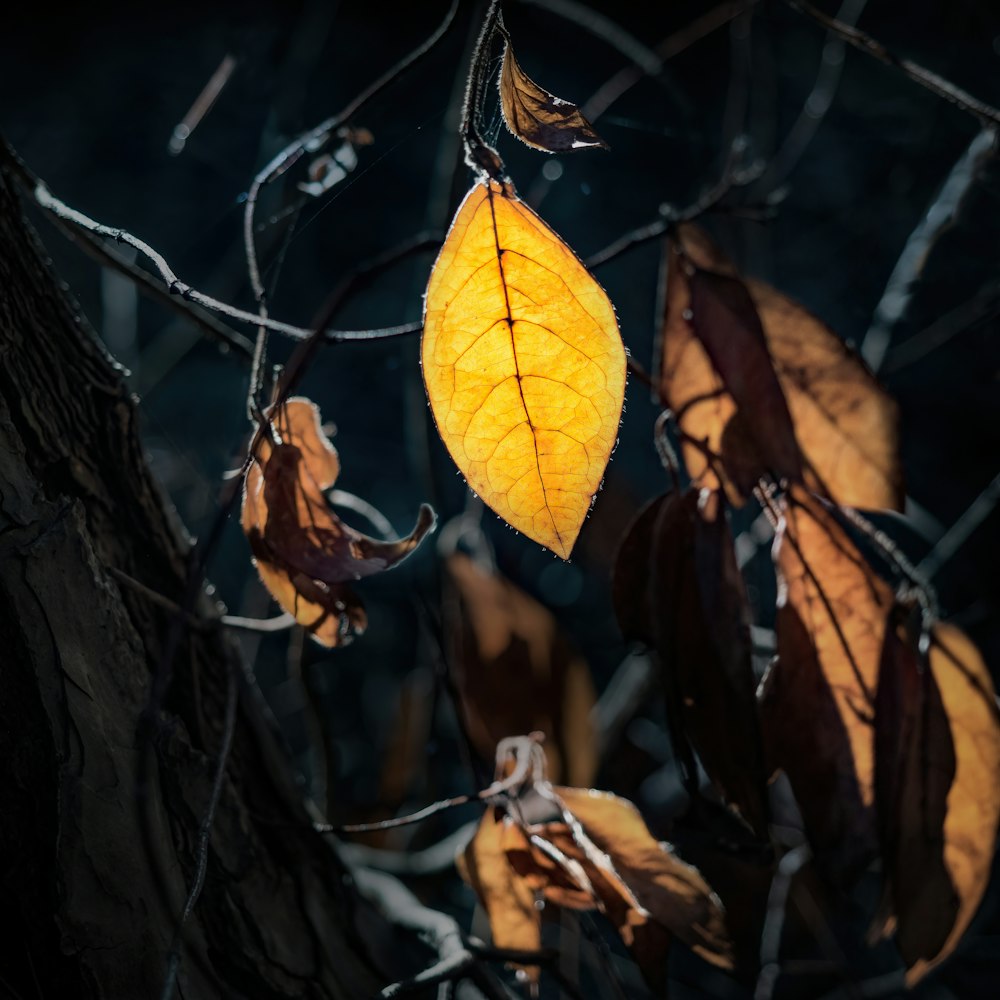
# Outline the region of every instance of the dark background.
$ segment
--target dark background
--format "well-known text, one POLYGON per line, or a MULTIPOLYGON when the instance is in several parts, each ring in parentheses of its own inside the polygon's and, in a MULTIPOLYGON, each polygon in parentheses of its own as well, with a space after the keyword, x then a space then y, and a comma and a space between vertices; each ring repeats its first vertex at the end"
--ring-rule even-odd
MULTIPOLYGON (((183 281, 227 301, 252 309, 241 240, 242 198, 254 173, 296 134, 334 112, 433 30, 446 4, 304 1, 285 3, 22 5, 4 12, 0 36, 0 130, 58 197, 101 222, 126 228, 160 250, 183 281), (238 60, 229 84, 177 157, 166 150, 172 131, 227 52, 238 60)), ((900 251, 979 127, 973 118, 859 52, 848 49, 832 104, 786 175, 750 187, 732 201, 757 208, 778 188, 784 193, 769 223, 718 215, 708 223, 743 268, 803 302, 848 340, 860 344, 900 251)), ((826 37, 817 24, 778 3, 762 3, 755 13, 707 36, 630 90, 595 124, 612 148, 551 159, 502 134, 499 148, 522 197, 549 188, 539 212, 583 258, 656 217, 660 203, 687 204, 716 179, 732 138, 746 134, 751 158, 773 163, 816 83, 826 37)), ((371 630, 350 648, 329 652, 279 636, 246 643, 262 685, 316 796, 336 823, 377 812, 386 746, 400 727, 400 691, 415 692, 406 721, 427 733, 420 765, 406 776, 406 806, 466 788, 451 711, 435 679, 439 570, 432 537, 404 567, 362 585, 371 630)), ((902 408, 904 464, 912 517, 883 523, 917 563, 1000 473, 1000 295, 994 293, 948 328, 947 341, 925 346, 924 331, 998 279, 1000 171, 988 162, 949 228, 933 247, 905 318, 896 327, 881 377, 902 408)), ((273 316, 307 326, 340 275, 423 230, 443 231, 469 181, 453 132, 478 7, 467 3, 438 49, 357 117, 375 138, 348 179, 303 208, 289 241, 285 216, 259 234, 273 316)), ((58 270, 132 378, 153 466, 194 536, 212 521, 222 474, 238 465, 245 442, 246 368, 160 306, 137 300, 38 218, 58 270)), ((418 337, 364 345, 346 344, 322 352, 300 388, 338 429, 342 487, 375 504, 401 532, 409 529, 420 501, 431 501, 443 522, 463 510, 465 491, 430 423, 417 363, 418 337)), ((589 662, 600 691, 627 653, 610 610, 609 577, 616 541, 637 507, 667 485, 651 444, 656 407, 633 378, 615 457, 571 563, 565 564, 486 515, 483 522, 504 573, 553 609, 589 662)), ((708 3, 588 3, 570 20, 540 5, 511 2, 504 12, 522 66, 548 90, 580 103, 630 61, 586 11, 605 16, 649 49, 707 11, 708 3)), ((869 0, 859 23, 879 40, 994 105, 1000 104, 1000 12, 991 2, 869 0)), ((971 635, 994 667, 1000 662, 1000 518, 994 508, 934 577, 942 608, 971 635)), ((676 803, 676 784, 658 705, 651 702, 634 722, 598 782, 634 798, 662 829, 676 803)), ((653 240, 614 260, 596 272, 616 306, 626 344, 643 367, 651 364, 660 243, 653 240)), ((348 329, 417 320, 434 250, 406 258, 348 301, 335 322, 348 329)), ((927 996, 973 996, 1000 971, 995 902, 991 898, 959 958, 923 988, 927 996)), ((232 613, 273 614, 251 568, 244 537, 233 519, 208 573, 232 613)), ((768 625, 773 589, 765 542, 746 570, 759 623, 768 625)), ((263 224, 293 201, 301 170, 272 186, 257 214, 263 224)), ((420 846, 442 836, 452 819, 407 831, 389 845, 420 846)), ((452 883, 435 888, 440 905, 471 907, 467 891, 452 883)), ((677 974, 712 994, 724 988, 700 968, 677 974)), ((867 972, 893 968, 891 956, 881 955, 867 972)), ((286 358, 290 347, 275 338, 272 359, 286 358)))

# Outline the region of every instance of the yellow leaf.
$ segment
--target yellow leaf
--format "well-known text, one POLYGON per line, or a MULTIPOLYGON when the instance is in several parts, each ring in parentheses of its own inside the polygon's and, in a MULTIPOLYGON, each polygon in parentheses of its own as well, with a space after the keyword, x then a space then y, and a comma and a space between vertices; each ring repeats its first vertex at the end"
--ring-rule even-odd
POLYGON ((470 486, 504 521, 564 558, 568 558, 601 480, 616 439, 624 397, 626 358, 613 307, 606 294, 562 240, 506 187, 493 180, 474 185, 459 209, 431 275, 425 301, 422 359, 424 382, 440 435, 470 486))

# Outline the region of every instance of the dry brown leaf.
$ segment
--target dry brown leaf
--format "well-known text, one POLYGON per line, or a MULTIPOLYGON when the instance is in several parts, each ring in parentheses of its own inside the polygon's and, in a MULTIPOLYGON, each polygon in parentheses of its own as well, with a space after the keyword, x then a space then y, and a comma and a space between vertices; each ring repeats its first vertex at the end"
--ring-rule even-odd
POLYGON ((525 891, 553 905, 579 910, 600 909, 610 918, 650 984, 659 989, 665 984, 667 951, 675 935, 705 959, 722 968, 732 968, 732 954, 720 902, 695 869, 678 859, 670 847, 655 840, 632 803, 606 792, 556 786, 537 779, 510 804, 499 834, 494 810, 488 810, 469 849, 459 870, 473 887, 490 915, 494 944, 537 932, 537 923, 528 925, 525 891), (550 816, 533 823, 528 817, 549 811, 550 816))
POLYGON ((499 574, 485 571, 465 554, 457 553, 447 559, 447 576, 453 588, 452 599, 446 602, 446 633, 453 645, 449 651, 469 737, 482 756, 491 758, 500 739, 533 730, 545 733, 549 773, 574 784, 589 785, 597 771, 596 736, 590 716, 596 697, 586 662, 575 651, 548 610, 499 574))
POLYGON ((978 909, 989 880, 1000 820, 1000 727, 992 679, 976 648, 958 628, 940 623, 933 627, 926 659, 918 653, 913 633, 888 636, 878 696, 877 734, 879 811, 889 907, 873 930, 884 935, 895 929, 896 941, 907 968, 907 984, 913 985, 952 953, 978 909))
POLYGON ((944 862, 944 831, 948 794, 955 776, 955 755, 950 726, 933 671, 918 651, 920 615, 900 606, 893 611, 893 627, 886 632, 875 705, 875 792, 880 845, 883 862, 883 900, 870 937, 888 937, 895 929, 899 948, 908 966, 921 957, 933 957, 940 949, 954 924, 959 900, 944 862))
POLYGON ((722 476, 730 499, 737 503, 762 466, 797 479, 786 423, 754 335, 752 313, 756 313, 772 367, 785 400, 807 486, 837 502, 856 507, 901 509, 903 498, 901 465, 898 454, 898 409, 858 357, 828 327, 797 304, 761 281, 740 281, 732 263, 697 225, 683 223, 665 251, 666 293, 661 352, 661 396, 677 415, 681 431, 690 439, 683 444, 685 461, 695 481, 714 488, 722 476), (722 288, 733 304, 729 309, 699 310, 697 293, 700 282, 702 305, 726 297, 711 293, 722 288), (758 381, 759 387, 740 385, 725 366, 727 358, 741 379, 758 381), (713 329, 722 340, 716 349, 703 335, 713 329), (742 285, 747 297, 734 290, 742 285), (774 443, 761 439, 774 434, 774 443))
MULTIPOLYGON (((515 824, 501 809, 489 807, 486 811, 474 836, 466 848, 458 868, 463 878, 474 890, 489 918, 494 947, 536 951, 541 947, 540 911, 535 907, 535 894, 527 881, 518 874, 509 862, 504 846, 505 834, 515 824)), ((530 979, 537 980, 538 966, 524 968, 530 979)))
POLYGON ((700 229, 688 224, 678 227, 678 240, 668 240, 665 249, 665 294, 661 352, 660 396, 674 413, 683 436, 682 446, 686 467, 696 484, 715 490, 724 487, 731 501, 738 504, 766 474, 795 481, 801 478, 801 459, 787 404, 770 359, 761 323, 745 285, 700 229))
POLYGON ((797 439, 806 463, 806 485, 838 503, 854 507, 902 510, 905 496, 899 450, 898 407, 855 352, 828 327, 800 305, 763 282, 751 280, 746 282, 759 312, 777 375, 787 398, 797 439))
POLYGON ((269 415, 269 423, 257 437, 245 478, 241 519, 261 580, 284 610, 294 615, 318 642, 330 647, 342 644, 365 629, 367 621, 362 602, 346 584, 393 567, 412 552, 436 522, 432 508, 422 504, 416 525, 410 534, 392 543, 373 539, 344 524, 333 511, 322 492, 332 486, 340 471, 337 453, 321 429, 318 408, 306 398, 292 398, 269 415))
POLYGON ((538 86, 523 70, 515 58, 512 46, 507 40, 498 84, 504 120, 509 130, 526 144, 542 151, 555 153, 597 147, 607 149, 607 145, 594 130, 575 104, 558 98, 538 86))
POLYGON ((568 558, 599 487, 617 437, 625 389, 626 357, 613 308, 606 294, 563 241, 518 198, 511 187, 491 180, 475 184, 460 207, 432 272, 426 293, 422 347, 423 379, 440 436, 470 486, 503 520, 562 557, 568 558))
POLYGON ((749 615, 743 581, 737 566, 729 525, 718 493, 691 491, 683 495, 669 494, 650 503, 641 511, 626 534, 616 562, 613 583, 614 608, 624 635, 652 646, 660 659, 672 738, 679 739, 678 727, 690 738, 708 774, 722 795, 757 833, 766 838, 767 820, 765 777, 748 632, 749 615))
MULTIPOLYGON (((687 944, 697 955, 722 968, 732 968, 732 952, 721 905, 717 897, 695 868, 679 859, 669 845, 658 841, 653 837, 635 806, 627 800, 607 792, 556 786, 553 791, 577 820, 594 845, 608 856, 618 876, 653 921, 687 944)), ((642 923, 637 918, 640 914, 634 912, 630 918, 633 924, 642 923)))
POLYGON ((892 589, 872 570, 853 541, 822 503, 797 487, 787 497, 787 509, 775 539, 774 556, 779 588, 776 627, 779 659, 765 678, 761 691, 762 729, 770 766, 783 769, 789 777, 818 866, 829 877, 845 884, 858 875, 878 852, 874 804, 873 716, 876 688, 888 615, 893 603, 892 589))
POLYGON ((725 800, 734 807, 756 833, 766 839, 768 821, 765 772, 752 666, 749 627, 750 613, 721 494, 691 491, 661 509, 652 539, 652 630, 663 669, 667 696, 679 700, 679 714, 706 771, 725 800))

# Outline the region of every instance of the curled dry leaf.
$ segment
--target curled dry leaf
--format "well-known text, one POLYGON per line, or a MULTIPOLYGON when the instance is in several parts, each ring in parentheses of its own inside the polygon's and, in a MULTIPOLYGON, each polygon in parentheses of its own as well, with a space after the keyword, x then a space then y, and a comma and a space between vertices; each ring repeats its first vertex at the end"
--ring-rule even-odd
POLYGON ((373 539, 344 524, 333 511, 322 492, 334 484, 340 469, 337 452, 321 430, 318 408, 306 398, 292 398, 280 406, 256 438, 245 479, 241 520, 261 579, 276 601, 323 645, 338 646, 364 630, 367 621, 362 602, 346 584, 393 567, 412 552, 434 525, 435 515, 428 505, 422 506, 412 533, 391 543, 373 539))
POLYGON ((893 597, 890 587, 874 573, 853 541, 822 503, 798 487, 790 492, 773 551, 779 586, 776 626, 778 659, 761 684, 762 732, 770 766, 786 771, 799 806, 818 867, 830 878, 844 884, 856 877, 877 854, 874 790, 873 715, 882 648, 893 597))
POLYGON ((503 520, 562 557, 568 558, 601 481, 616 439, 624 397, 626 358, 613 307, 600 286, 556 234, 517 198, 511 187, 491 180, 475 184, 460 207, 431 274, 425 299, 422 369, 429 400, 441 437, 470 486, 503 520))
POLYGON ((445 603, 446 633, 453 646, 449 651, 468 735, 485 759, 493 756, 497 743, 505 737, 534 730, 544 733, 549 775, 583 786, 592 782, 597 766, 597 740, 591 717, 596 695, 587 665, 571 645, 548 610, 499 574, 483 570, 469 557, 458 552, 447 559, 447 575, 452 591, 445 603))
POLYGON ((540 150, 553 153, 598 147, 608 149, 607 145, 594 130, 575 104, 558 98, 538 86, 520 67, 509 40, 506 45, 498 83, 504 120, 509 130, 526 144, 540 150))
POLYGON ((681 726, 694 745, 706 771, 724 799, 734 807, 753 830, 766 839, 767 819, 764 762, 757 712, 748 627, 749 616, 744 585, 736 563, 731 534, 719 494, 691 490, 683 495, 669 494, 652 502, 638 515, 623 542, 615 568, 613 592, 616 613, 626 638, 641 640, 655 649, 661 664, 671 726, 681 726))
POLYGON ((464 878, 473 886, 489 916, 495 945, 512 947, 512 940, 539 942, 541 913, 526 904, 536 899, 571 909, 603 911, 615 926, 649 983, 659 989, 665 984, 667 951, 672 937, 680 938, 704 959, 722 968, 732 968, 732 953, 720 902, 696 870, 679 859, 668 845, 656 842, 632 803, 606 792, 552 785, 536 773, 531 783, 503 809, 489 809, 459 866, 464 878))
POLYGON ((958 628, 940 623, 932 628, 928 653, 919 652, 916 628, 902 625, 887 634, 876 706, 876 794, 886 885, 884 908, 872 931, 883 937, 895 930, 896 942, 907 968, 907 982, 912 986, 952 952, 978 909, 989 880, 1000 819, 1000 725, 991 677, 975 647, 958 628))
POLYGON ((796 464, 788 432, 793 430, 807 487, 837 502, 856 507, 901 509, 904 498, 898 448, 898 408, 859 358, 838 336, 807 310, 761 281, 740 281, 733 265, 698 226, 683 223, 665 249, 666 290, 661 349, 661 396, 677 415, 680 428, 689 440, 684 445, 685 460, 694 480, 713 487, 721 476, 731 500, 738 501, 755 471, 764 465, 792 479, 796 464), (783 413, 765 368, 771 367, 787 405, 783 413), (764 358, 756 327, 763 331, 764 358), (769 434, 776 436, 771 444, 760 440, 769 434), (717 342, 705 338, 714 332, 717 342))

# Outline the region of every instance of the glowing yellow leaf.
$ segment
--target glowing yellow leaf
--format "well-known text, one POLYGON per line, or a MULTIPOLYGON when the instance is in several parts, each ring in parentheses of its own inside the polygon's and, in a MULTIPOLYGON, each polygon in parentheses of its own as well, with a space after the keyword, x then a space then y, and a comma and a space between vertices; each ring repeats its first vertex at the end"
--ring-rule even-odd
POLYGON ((471 488, 510 525, 567 559, 599 486, 616 439, 624 397, 626 358, 613 308, 606 294, 561 239, 518 199, 511 188, 492 181, 476 184, 461 205, 433 270, 426 293, 422 355, 424 381, 440 435, 471 488))

